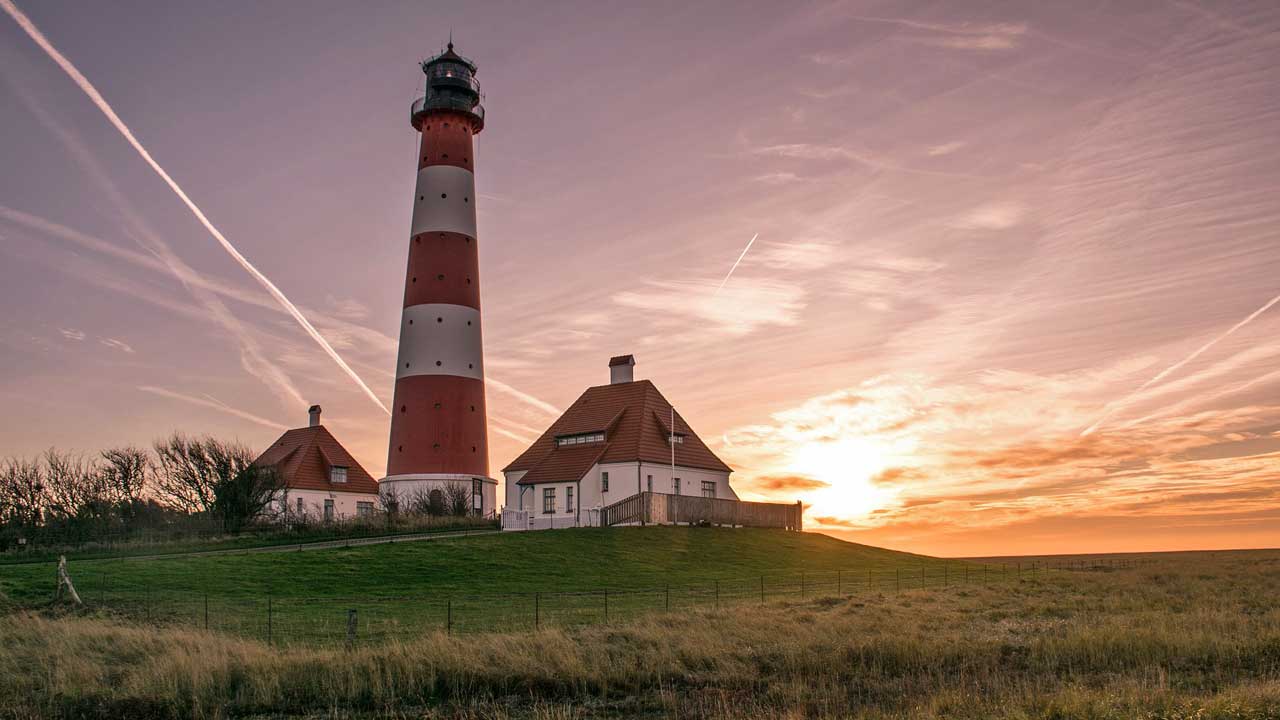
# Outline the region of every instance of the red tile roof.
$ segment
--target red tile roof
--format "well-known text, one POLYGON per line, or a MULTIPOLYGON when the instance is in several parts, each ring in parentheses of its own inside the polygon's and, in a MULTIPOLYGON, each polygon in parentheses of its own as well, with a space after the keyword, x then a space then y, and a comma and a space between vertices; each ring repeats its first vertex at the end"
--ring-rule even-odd
POLYGON ((254 461, 254 466, 274 466, 288 488, 327 491, 378 494, 378 484, 322 424, 317 426, 293 429, 286 432, 254 461), (329 481, 331 467, 347 467, 347 483, 333 483, 329 481))
MULTIPOLYGON (((671 406, 649 380, 589 387, 530 447, 505 468, 503 472, 527 470, 518 483, 527 485, 548 482, 568 482, 580 480, 595 463, 635 462, 641 461, 667 465, 672 459, 668 440, 671 406), (605 441, 557 447, 556 437, 599 431, 605 432, 605 441)), ((684 442, 676 445, 675 462, 680 466, 728 472, 733 471, 709 449, 677 412, 675 416, 675 433, 685 435, 684 442)))

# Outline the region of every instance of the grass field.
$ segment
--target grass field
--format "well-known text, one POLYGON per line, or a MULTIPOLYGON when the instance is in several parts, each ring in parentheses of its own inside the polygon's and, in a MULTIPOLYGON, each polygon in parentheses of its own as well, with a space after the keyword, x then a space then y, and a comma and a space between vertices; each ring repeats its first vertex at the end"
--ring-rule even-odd
MULTIPOLYGON (((764 605, 653 614, 625 623, 453 637, 438 633, 351 649, 303 647, 271 648, 262 642, 191 630, 147 627, 105 619, 13 615, 0 620, 0 717, 375 717, 544 718, 628 717, 751 718, 1088 718, 1251 719, 1280 717, 1280 551, 1152 556, 1152 562, 1114 571, 1025 573, 1006 582, 892 591, 859 589, 844 597, 781 599, 764 605)), ((833 546, 836 555, 874 551, 833 546)))
MULTIPOLYGON (((838 541, 822 535, 766 530, 671 527, 649 527, 519 533, 322 551, 155 559, 70 562, 70 572, 86 604, 138 619, 206 626, 275 642, 344 642, 350 609, 357 610, 358 639, 378 641, 441 628, 458 632, 525 629, 547 625, 574 625, 633 617, 644 612, 675 610, 810 595, 868 584, 898 587, 961 582, 957 563, 838 541)), ((54 564, 0 567, 0 590, 12 606, 41 607, 52 596, 54 564)))

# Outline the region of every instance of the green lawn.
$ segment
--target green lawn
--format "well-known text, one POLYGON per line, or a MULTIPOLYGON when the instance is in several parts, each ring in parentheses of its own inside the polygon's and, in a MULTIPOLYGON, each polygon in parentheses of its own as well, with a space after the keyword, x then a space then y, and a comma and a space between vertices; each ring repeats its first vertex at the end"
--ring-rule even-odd
MULTIPOLYGON (((874 585, 883 589, 997 580, 996 573, 979 578, 977 566, 848 543, 821 535, 768 530, 675 527, 647 527, 528 532, 331 550, 137 560, 71 561, 70 572, 88 607, 147 619, 204 625, 207 608, 208 627, 283 640, 331 640, 344 636, 348 610, 358 610, 359 636, 372 638, 450 626, 456 631, 516 629, 547 624, 574 625, 624 617, 648 611, 851 592, 874 585)), ((54 564, 0 567, 0 589, 11 606, 38 606, 48 602, 53 586, 54 564)))

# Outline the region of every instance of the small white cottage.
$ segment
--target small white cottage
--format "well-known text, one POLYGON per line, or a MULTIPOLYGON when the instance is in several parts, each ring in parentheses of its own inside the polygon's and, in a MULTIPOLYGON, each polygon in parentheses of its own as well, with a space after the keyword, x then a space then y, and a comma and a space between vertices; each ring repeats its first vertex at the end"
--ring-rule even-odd
POLYGON ((274 499, 268 512, 272 515, 317 520, 328 522, 372 515, 378 507, 378 484, 320 422, 321 407, 316 404, 309 409, 309 423, 307 427, 288 430, 253 462, 256 467, 274 467, 286 486, 274 499))
POLYGON ((529 519, 528 527, 554 527, 597 524, 598 509, 642 492, 738 499, 728 480, 732 469, 717 457, 649 380, 633 380, 634 356, 626 355, 610 359, 610 384, 588 388, 529 448, 503 469, 506 482, 504 515, 512 510, 529 519))

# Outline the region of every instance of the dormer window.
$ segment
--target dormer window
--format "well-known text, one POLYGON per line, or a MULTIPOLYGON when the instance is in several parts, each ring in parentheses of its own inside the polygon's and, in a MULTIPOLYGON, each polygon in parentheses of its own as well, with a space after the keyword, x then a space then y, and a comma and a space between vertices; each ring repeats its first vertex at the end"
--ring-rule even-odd
POLYGON ((347 474, 348 468, 341 466, 335 466, 330 468, 330 483, 347 483, 347 474))
POLYGON ((593 432, 591 433, 581 433, 570 435, 560 436, 556 438, 556 444, 561 447, 589 443, 603 442, 606 435, 602 432, 593 432))
POLYGON ((672 444, 683 444, 685 441, 685 435, 681 433, 676 433, 669 435, 669 442, 672 444))

